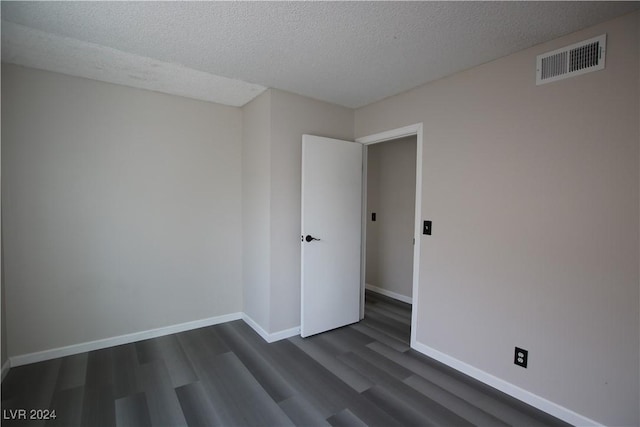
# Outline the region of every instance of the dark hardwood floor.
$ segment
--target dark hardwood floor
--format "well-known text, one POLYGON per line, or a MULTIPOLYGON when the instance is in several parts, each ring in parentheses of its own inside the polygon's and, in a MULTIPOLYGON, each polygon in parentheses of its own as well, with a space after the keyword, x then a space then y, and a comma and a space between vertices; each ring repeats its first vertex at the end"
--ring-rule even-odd
POLYGON ((469 426, 550 426, 566 424, 488 387, 410 349, 410 306, 373 293, 367 293, 366 315, 363 322, 305 339, 298 337, 267 344, 243 320, 24 366, 12 368, 2 384, 3 426, 286 426, 290 425, 307 426, 469 426), (48 420, 18 420, 18 409, 34 410, 42 409, 55 410, 56 418, 48 420))

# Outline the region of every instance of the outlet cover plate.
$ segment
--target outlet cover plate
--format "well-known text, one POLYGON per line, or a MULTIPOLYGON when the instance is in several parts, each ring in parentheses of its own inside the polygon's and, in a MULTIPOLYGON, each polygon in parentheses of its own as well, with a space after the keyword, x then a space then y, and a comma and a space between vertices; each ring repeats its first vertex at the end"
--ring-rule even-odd
POLYGON ((514 360, 514 364, 515 364, 524 368, 527 368, 528 360, 528 351, 524 349, 517 347, 515 347, 514 360))

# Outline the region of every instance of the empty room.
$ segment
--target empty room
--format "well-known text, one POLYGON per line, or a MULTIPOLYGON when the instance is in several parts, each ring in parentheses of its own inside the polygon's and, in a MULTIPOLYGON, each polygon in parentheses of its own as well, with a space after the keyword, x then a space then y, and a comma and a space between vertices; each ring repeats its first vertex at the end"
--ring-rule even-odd
POLYGON ((11 426, 472 426, 640 426, 640 2, 173 2, 73 2, 3 1, 1 5, 1 307, 2 425, 11 426))

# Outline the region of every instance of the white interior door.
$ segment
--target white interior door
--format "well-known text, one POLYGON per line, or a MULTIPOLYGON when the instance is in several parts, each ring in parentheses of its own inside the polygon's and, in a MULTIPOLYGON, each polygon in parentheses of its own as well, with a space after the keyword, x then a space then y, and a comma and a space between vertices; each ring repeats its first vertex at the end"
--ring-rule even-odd
POLYGON ((362 160, 363 146, 358 143, 307 135, 303 135, 302 146, 302 206, 301 309, 301 336, 305 337, 357 322, 360 318, 361 254, 362 160))

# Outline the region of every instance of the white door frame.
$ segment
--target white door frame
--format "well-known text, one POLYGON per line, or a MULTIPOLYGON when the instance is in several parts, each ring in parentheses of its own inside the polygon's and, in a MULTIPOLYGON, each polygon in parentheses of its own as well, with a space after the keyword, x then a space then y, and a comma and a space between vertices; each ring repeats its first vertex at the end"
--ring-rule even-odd
POLYGON ((366 235, 367 213, 367 173, 368 145, 415 135, 417 139, 416 144, 416 192, 415 197, 414 242, 413 271, 411 334, 410 346, 415 349, 416 337, 417 316, 419 308, 418 288, 419 282, 420 263, 421 233, 422 229, 421 225, 422 165, 423 141, 423 122, 359 138, 355 141, 364 144, 363 166, 362 225, 361 278, 361 295, 360 318, 364 318, 364 311, 366 260, 366 235))

